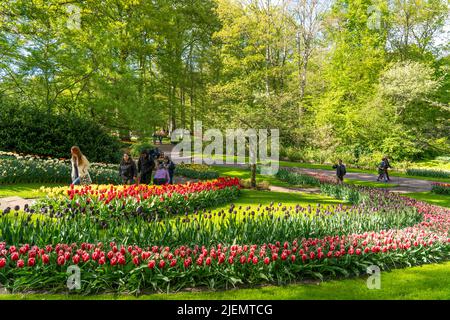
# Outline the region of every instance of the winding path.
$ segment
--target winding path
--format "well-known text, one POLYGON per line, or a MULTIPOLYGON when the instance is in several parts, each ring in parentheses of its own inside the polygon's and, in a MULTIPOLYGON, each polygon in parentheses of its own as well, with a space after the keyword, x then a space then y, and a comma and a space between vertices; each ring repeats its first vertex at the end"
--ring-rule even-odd
MULTIPOLYGON (((432 181, 391 176, 391 180, 392 187, 385 188, 387 190, 399 193, 405 193, 426 192, 431 190, 431 185, 432 181)), ((7 206, 13 209, 18 204, 22 210, 24 206, 26 204, 32 205, 33 199, 25 199, 18 197, 9 197, 7 198, 0 198, 0 210, 4 210, 7 206)), ((335 170, 312 169, 293 167, 281 167, 281 168, 300 173, 314 174, 318 173, 326 176, 335 177, 335 170)), ((378 176, 374 174, 362 173, 348 172, 346 176, 347 179, 359 181, 375 182, 378 176)), ((295 188, 297 187, 288 188, 275 186, 271 186, 269 190, 279 192, 296 192, 318 193, 320 192, 318 188, 295 188)), ((174 145, 165 144, 156 146, 161 149, 160 150, 166 153, 171 153, 173 146, 174 145)), ((172 159, 176 162, 186 161, 192 158, 173 156, 172 159)), ((223 166, 234 167, 247 167, 247 165, 237 164, 223 164, 223 166)), ((183 182, 184 181, 180 180, 178 183, 183 182)))

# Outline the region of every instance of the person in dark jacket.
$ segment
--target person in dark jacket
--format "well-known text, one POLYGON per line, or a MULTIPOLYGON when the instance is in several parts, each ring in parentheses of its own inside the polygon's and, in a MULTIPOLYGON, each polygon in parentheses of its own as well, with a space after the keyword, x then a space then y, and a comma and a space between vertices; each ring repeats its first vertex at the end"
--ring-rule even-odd
POLYGON ((137 167, 139 176, 139 182, 143 184, 150 184, 151 182, 152 171, 153 171, 155 167, 155 163, 153 159, 149 154, 147 151, 143 151, 140 156, 137 167))
POLYGON ((174 172, 176 167, 175 163, 171 160, 169 156, 165 156, 164 159, 164 164, 168 170, 170 179, 169 180, 169 184, 173 184, 173 182, 174 172))
POLYGON ((387 176, 387 167, 386 158, 383 158, 381 162, 378 167, 378 173, 379 175, 377 179, 377 182, 383 180, 386 182, 388 181, 387 176))
POLYGON ((346 167, 343 163, 341 159, 339 159, 337 164, 333 166, 333 169, 336 169, 336 174, 338 183, 343 183, 344 179, 344 177, 346 174, 346 167))
POLYGON ((119 174, 122 180, 123 184, 132 184, 135 182, 137 174, 136 164, 130 156, 129 154, 124 154, 124 155, 119 167, 119 174))

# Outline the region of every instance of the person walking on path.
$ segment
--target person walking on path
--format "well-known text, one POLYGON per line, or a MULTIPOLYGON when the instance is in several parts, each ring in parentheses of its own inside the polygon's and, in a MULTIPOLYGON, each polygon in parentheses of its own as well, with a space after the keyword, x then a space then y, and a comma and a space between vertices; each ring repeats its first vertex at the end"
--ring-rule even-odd
POLYGON ((123 185, 124 184, 132 184, 135 182, 137 174, 136 164, 130 156, 129 154, 124 154, 124 155, 119 167, 119 174, 122 180, 123 185))
POLYGON ((174 172, 176 167, 175 163, 171 160, 169 156, 165 156, 164 159, 164 164, 166 167, 168 171, 169 175, 169 184, 173 184, 173 182, 174 172))
POLYGON ((157 185, 162 185, 167 184, 170 180, 169 172, 168 171, 164 164, 159 164, 155 173, 154 178, 154 184, 157 185))
POLYGON ((386 156, 384 159, 385 164, 385 168, 384 169, 386 178, 389 183, 391 180, 389 176, 388 169, 392 168, 389 162, 389 157, 386 156))
POLYGON ((343 183, 344 179, 344 177, 346 174, 346 167, 343 163, 341 159, 339 159, 337 164, 333 166, 333 169, 336 169, 337 182, 339 183, 343 183))
POLYGON ((146 184, 150 184, 151 182, 152 171, 153 171, 155 167, 155 163, 152 157, 150 157, 149 153, 146 151, 142 151, 140 157, 138 161, 138 165, 139 183, 146 184))
POLYGON ((72 156, 71 161, 72 169, 71 176, 73 185, 88 185, 92 183, 92 181, 89 172, 89 163, 86 157, 82 153, 79 147, 73 146, 71 149, 71 154, 72 156))
POLYGON ((386 158, 383 158, 381 162, 378 167, 378 171, 379 177, 378 175, 377 182, 378 182, 382 180, 385 182, 387 182, 387 169, 386 158))

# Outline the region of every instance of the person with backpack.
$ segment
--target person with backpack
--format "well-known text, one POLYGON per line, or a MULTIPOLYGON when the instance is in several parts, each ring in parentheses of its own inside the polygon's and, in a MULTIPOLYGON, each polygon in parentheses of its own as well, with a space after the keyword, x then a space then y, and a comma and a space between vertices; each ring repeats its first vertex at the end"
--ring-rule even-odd
POLYGON ((386 158, 383 158, 381 162, 378 167, 378 171, 379 177, 378 175, 377 182, 384 180, 384 182, 387 182, 387 167, 388 163, 386 162, 386 158))
POLYGON ((169 156, 165 156, 164 159, 164 164, 166 167, 168 171, 169 175, 169 184, 173 184, 173 182, 174 172, 176 167, 175 163, 171 160, 169 156))
POLYGON ((137 174, 136 164, 130 156, 129 154, 124 154, 124 155, 120 164, 119 169, 119 174, 122 180, 123 184, 132 184, 135 182, 137 174))
POLYGON ((152 171, 153 171, 155 167, 155 163, 153 159, 147 151, 142 151, 139 159, 138 162, 137 168, 139 177, 139 183, 144 184, 150 184, 151 182, 152 171))
POLYGON ((344 179, 344 177, 346 174, 346 167, 341 159, 339 159, 337 164, 333 166, 333 169, 336 169, 337 182, 339 183, 343 183, 344 179))

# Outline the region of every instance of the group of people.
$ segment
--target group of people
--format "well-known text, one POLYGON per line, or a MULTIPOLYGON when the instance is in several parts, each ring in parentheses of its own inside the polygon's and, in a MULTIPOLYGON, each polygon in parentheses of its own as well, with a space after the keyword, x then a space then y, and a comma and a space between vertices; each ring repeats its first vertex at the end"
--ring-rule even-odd
POLYGON ((175 168, 175 163, 170 158, 170 157, 159 151, 155 152, 144 150, 141 153, 136 166, 136 164, 129 154, 124 154, 124 155, 119 167, 119 174, 122 180, 123 184, 132 184, 136 183, 145 184, 151 184, 153 170, 154 171, 153 182, 156 185, 173 184, 173 180, 175 168))
MULTIPOLYGON (((119 174, 123 184, 132 184, 136 183, 147 184, 151 184, 153 171, 155 170, 153 178, 153 183, 156 185, 173 184, 174 179, 175 163, 167 156, 157 148, 152 150, 146 150, 141 152, 137 165, 130 155, 127 153, 124 154, 119 167, 119 174)), ((71 159, 72 171, 71 176, 73 185, 90 185, 92 182, 89 172, 89 162, 86 157, 76 145, 71 148, 71 159)))
POLYGON ((384 157, 378 167, 378 171, 379 177, 378 175, 377 181, 379 181, 384 180, 382 181, 387 182, 391 181, 390 177, 389 176, 388 169, 392 167, 391 166, 389 162, 389 157, 384 157))
POLYGON ((163 138, 167 136, 167 132, 163 129, 162 130, 156 131, 153 135, 153 143, 156 144, 157 139, 159 142, 159 144, 163 144, 162 143, 163 138))
MULTIPOLYGON (((388 171, 391 167, 392 168, 389 162, 389 157, 385 157, 384 156, 381 162, 378 166, 378 176, 377 180, 378 182, 382 180, 385 182, 387 182, 391 181, 388 171)), ((339 159, 337 164, 333 165, 333 169, 336 169, 336 175, 338 184, 339 183, 343 183, 344 179, 344 177, 346 174, 346 167, 341 159, 339 159)))

